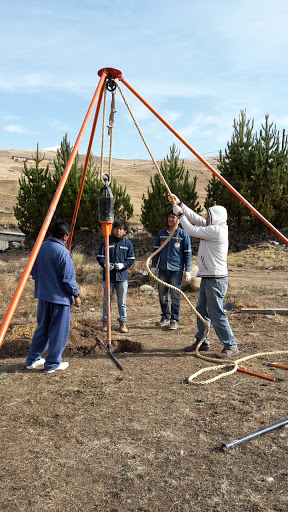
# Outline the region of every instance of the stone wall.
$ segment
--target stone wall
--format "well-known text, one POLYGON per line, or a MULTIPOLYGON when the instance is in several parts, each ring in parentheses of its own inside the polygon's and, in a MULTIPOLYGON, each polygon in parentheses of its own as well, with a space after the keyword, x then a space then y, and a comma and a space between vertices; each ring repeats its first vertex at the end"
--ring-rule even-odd
MULTIPOLYGON (((252 246, 256 246, 264 242, 278 244, 285 244, 278 236, 268 229, 260 234, 238 233, 229 232, 229 252, 238 252, 252 246)), ((102 233, 95 233, 88 231, 75 232, 72 243, 72 250, 78 249, 88 256, 96 257, 98 249, 103 238, 102 233)), ((153 237, 147 233, 140 231, 127 236, 133 244, 136 257, 149 256, 153 251, 154 241, 155 237, 153 237)), ((24 242, 24 235, 19 233, 8 233, 3 233, 2 241, 0 235, 0 252, 6 250, 23 246, 24 242)), ((193 256, 198 252, 199 241, 195 239, 191 239, 193 256)), ((288 228, 281 228, 281 233, 288 238, 288 228)), ((26 248, 30 250, 34 244, 25 242, 26 248)))
MULTIPOLYGON (((229 233, 229 252, 238 252, 252 246, 256 246, 264 242, 272 243, 286 244, 275 234, 269 230, 270 231, 251 235, 248 233, 229 233)), ((96 257, 98 249, 103 237, 100 233, 95 234, 83 232, 76 232, 72 244, 72 250, 78 248, 87 255, 96 257)), ((134 234, 128 237, 131 241, 133 245, 136 257, 146 256, 148 257, 153 251, 154 241, 155 237, 153 237, 147 233, 140 232, 135 236, 134 234)), ((199 242, 198 240, 191 238, 192 251, 194 255, 198 252, 199 242)), ((288 237, 288 228, 280 230, 284 236, 288 237)))

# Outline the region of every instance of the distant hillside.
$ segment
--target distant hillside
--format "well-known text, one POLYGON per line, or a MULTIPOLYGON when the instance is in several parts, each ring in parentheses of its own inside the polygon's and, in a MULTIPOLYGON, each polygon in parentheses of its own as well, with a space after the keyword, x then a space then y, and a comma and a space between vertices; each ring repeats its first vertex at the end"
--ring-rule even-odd
MULTIPOLYGON (((13 214, 13 207, 15 204, 18 191, 18 181, 23 169, 23 162, 26 160, 28 166, 31 159, 35 151, 19 150, 0 150, 0 230, 18 230, 17 226, 17 222, 13 214)), ((118 183, 126 187, 127 192, 130 196, 134 207, 134 215, 130 222, 136 225, 140 225, 140 219, 142 199, 142 195, 146 193, 151 177, 157 172, 152 161, 148 160, 128 160, 114 159, 112 163, 112 176, 116 179, 118 183)), ((192 177, 195 175, 198 177, 197 186, 197 190, 200 202, 203 205, 206 195, 205 189, 212 174, 202 163, 195 158, 183 159, 192 177)), ((51 171, 55 168, 53 162, 57 153, 53 151, 46 151, 41 154, 46 156, 42 166, 49 164, 51 171)), ((217 168, 217 157, 210 157, 206 159, 213 167, 217 168)), ((95 162, 100 165, 100 157, 94 157, 95 162)), ((79 155, 81 161, 84 163, 85 159, 85 155, 79 155)), ((104 170, 108 169, 107 159, 104 170)))

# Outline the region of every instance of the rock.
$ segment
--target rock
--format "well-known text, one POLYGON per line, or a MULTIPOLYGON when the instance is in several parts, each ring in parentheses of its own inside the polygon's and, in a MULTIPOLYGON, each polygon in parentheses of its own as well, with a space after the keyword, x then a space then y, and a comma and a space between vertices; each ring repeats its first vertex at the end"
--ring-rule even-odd
POLYGON ((191 281, 187 283, 183 283, 182 288, 183 291, 195 291, 199 290, 201 282, 201 278, 197 277, 192 277, 191 281))
POLYGON ((149 294, 153 294, 157 293, 153 287, 149 285, 145 284, 141 286, 140 286, 139 290, 143 293, 149 294))

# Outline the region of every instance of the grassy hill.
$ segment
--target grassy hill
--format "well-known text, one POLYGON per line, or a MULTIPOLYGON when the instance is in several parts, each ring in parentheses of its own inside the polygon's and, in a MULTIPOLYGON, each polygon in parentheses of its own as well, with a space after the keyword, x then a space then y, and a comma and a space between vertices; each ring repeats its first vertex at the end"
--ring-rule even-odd
MULTIPOLYGON (((13 207, 15 204, 18 191, 18 181, 23 170, 23 162, 26 160, 28 167, 33 164, 31 159, 35 151, 21 150, 0 150, 0 229, 5 231, 18 230, 17 223, 13 213, 13 207)), ((134 215, 130 222, 135 225, 140 225, 140 219, 142 199, 142 195, 146 193, 151 177, 157 172, 152 161, 148 160, 130 160, 114 159, 112 163, 112 175, 117 181, 121 185, 126 187, 134 207, 134 215)), ((205 189, 212 173, 199 161, 194 158, 184 159, 185 165, 192 176, 196 175, 198 177, 197 186, 197 190, 200 202, 203 206, 206 194, 205 189)), ((49 164, 52 172, 54 168, 53 162, 57 152, 48 151, 41 154, 46 156, 42 166, 49 164)), ((213 167, 217 167, 217 157, 210 157, 206 159, 213 167)), ((85 159, 85 155, 80 155, 80 161, 84 163, 85 159)), ((96 163, 100 165, 100 157, 94 157, 96 163)), ((105 159, 104 171, 108 170, 108 163, 105 159)))

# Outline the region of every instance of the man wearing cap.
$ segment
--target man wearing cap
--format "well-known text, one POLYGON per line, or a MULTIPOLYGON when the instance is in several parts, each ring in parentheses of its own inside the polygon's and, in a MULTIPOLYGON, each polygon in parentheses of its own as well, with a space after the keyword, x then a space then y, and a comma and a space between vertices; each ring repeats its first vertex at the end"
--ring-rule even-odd
MULTIPOLYGON (((219 339, 224 346, 222 351, 215 356, 219 359, 232 358, 239 353, 237 345, 226 315, 223 309, 223 300, 227 291, 228 283, 228 272, 227 265, 228 243, 227 209, 222 206, 218 205, 210 207, 207 211, 207 216, 204 218, 200 216, 181 202, 175 195, 169 194, 168 199, 174 204, 173 209, 186 233, 193 237, 200 239, 199 249, 197 259, 197 264, 199 269, 198 276, 202 278, 199 293, 196 309, 205 320, 208 326, 208 332, 199 350, 206 351, 210 350, 209 341, 209 334, 210 324, 211 322, 219 339)), ((188 352, 192 352, 196 350, 196 346, 203 337, 205 333, 205 325, 197 316, 197 323, 198 331, 195 336, 196 341, 191 346, 185 347, 184 351, 188 352)))

